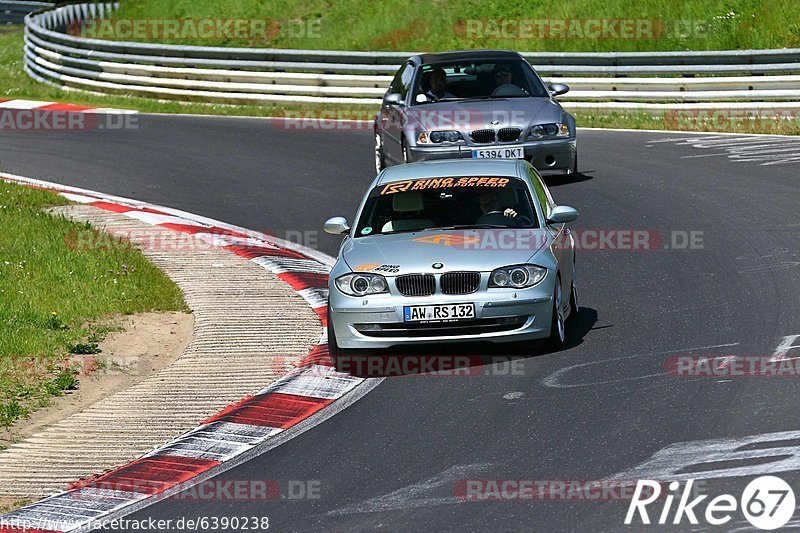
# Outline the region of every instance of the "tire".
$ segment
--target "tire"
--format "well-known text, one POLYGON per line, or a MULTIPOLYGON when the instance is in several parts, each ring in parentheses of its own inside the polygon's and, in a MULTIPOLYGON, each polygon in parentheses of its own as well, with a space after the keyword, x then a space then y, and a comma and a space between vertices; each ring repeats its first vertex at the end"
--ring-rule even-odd
POLYGON ((406 142, 403 140, 401 144, 403 163, 407 163, 411 162, 406 142))
POLYGON ((573 261, 570 292, 569 301, 570 310, 569 315, 567 319, 569 321, 574 321, 577 319, 580 309, 578 301, 577 289, 575 285, 576 276, 576 272, 575 255, 573 251, 573 261))
POLYGON ((375 136, 375 165, 376 175, 386 168, 386 164, 385 155, 383 151, 382 141, 380 136, 376 131, 375 136))
POLYGON ((576 148, 572 168, 567 170, 566 174, 571 175, 577 174, 578 172, 578 153, 576 148))
POLYGON ((565 319, 560 310, 563 296, 561 286, 561 280, 559 275, 556 280, 556 285, 554 290, 553 303, 553 310, 551 320, 550 334, 545 343, 547 348, 552 351, 560 350, 565 345, 566 329, 565 319))
POLYGON ((573 282, 571 286, 569 305, 570 303, 570 312, 567 321, 573 321, 577 320, 578 315, 579 311, 579 307, 577 294, 577 290, 573 282))

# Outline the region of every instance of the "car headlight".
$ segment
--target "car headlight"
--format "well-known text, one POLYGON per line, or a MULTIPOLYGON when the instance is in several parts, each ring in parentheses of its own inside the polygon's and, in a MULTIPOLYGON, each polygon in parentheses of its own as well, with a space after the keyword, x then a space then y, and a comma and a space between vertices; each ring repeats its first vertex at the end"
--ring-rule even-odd
POLYGON ((537 139, 567 137, 571 134, 570 133, 568 125, 563 123, 552 123, 550 124, 541 124, 533 126, 529 135, 529 138, 537 139))
POLYGON ((438 144, 444 142, 457 142, 463 140, 461 133, 457 131, 447 130, 442 131, 421 132, 418 137, 418 143, 425 144, 431 143, 438 144))
POLYGON ((547 273, 547 269, 532 265, 515 265, 496 269, 490 274, 489 283, 489 288, 511 288, 520 289, 535 286, 545 278, 547 273))
POLYGON ((352 273, 341 276, 335 280, 336 287, 343 293, 352 296, 363 296, 371 294, 388 293, 388 286, 386 280, 383 275, 364 273, 352 273))

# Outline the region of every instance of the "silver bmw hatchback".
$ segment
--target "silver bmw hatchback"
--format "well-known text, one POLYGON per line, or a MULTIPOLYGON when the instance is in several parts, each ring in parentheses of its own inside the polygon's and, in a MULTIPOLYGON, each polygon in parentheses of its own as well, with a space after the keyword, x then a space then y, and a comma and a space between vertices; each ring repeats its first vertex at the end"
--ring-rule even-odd
POLYGON ((420 344, 486 341, 497 343, 546 338, 555 349, 564 343, 566 318, 577 311, 574 240, 566 224, 578 218, 575 208, 556 205, 538 172, 527 161, 508 159, 468 159, 414 163, 390 167, 376 177, 362 201, 352 227, 344 217, 334 217, 325 222, 325 232, 345 235, 337 260, 329 276, 328 343, 334 361, 348 350, 363 349, 375 350, 420 344))

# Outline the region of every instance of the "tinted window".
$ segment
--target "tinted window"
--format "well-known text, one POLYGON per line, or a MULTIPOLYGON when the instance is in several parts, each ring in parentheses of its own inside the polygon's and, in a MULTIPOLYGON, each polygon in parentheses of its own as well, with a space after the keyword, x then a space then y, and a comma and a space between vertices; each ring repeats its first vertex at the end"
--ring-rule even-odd
POLYGON ((369 195, 356 228, 356 237, 369 235, 454 227, 461 229, 474 227, 525 228, 539 227, 526 183, 518 178, 482 176, 423 178, 377 186, 369 195), (507 213, 510 208, 515 213, 507 213))
POLYGON ((414 70, 413 64, 408 63, 398 71, 390 85, 390 92, 394 93, 398 93, 402 95, 405 100, 411 86, 414 70))
POLYGON ((459 99, 481 99, 531 97, 548 97, 547 90, 528 64, 522 59, 511 60, 485 60, 427 64, 422 66, 414 88, 413 99, 415 103, 429 103, 433 101, 459 99), (428 95, 427 100, 421 95, 428 95))
POLYGON ((549 217, 552 209, 555 205, 549 192, 539 176, 533 169, 529 169, 529 177, 540 205, 541 205, 545 218, 549 217))

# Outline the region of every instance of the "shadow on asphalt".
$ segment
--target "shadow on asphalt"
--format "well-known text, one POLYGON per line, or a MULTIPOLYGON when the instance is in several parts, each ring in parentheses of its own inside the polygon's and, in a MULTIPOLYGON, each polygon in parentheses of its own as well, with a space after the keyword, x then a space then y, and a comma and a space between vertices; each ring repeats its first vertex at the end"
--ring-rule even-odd
MULTIPOLYGON (((568 322, 564 347, 560 351, 573 348, 583 343, 585 337, 594 327, 598 320, 598 312, 594 309, 585 307, 581 307, 576 317, 568 322)), ((535 355, 543 355, 546 353, 557 353, 553 351, 541 351, 535 355)))
POLYGON ((582 307, 576 317, 568 322, 566 339, 564 347, 557 351, 548 350, 543 341, 531 341, 501 345, 485 342, 479 342, 439 345, 418 345, 413 347, 394 350, 383 350, 377 353, 364 353, 350 354, 340 357, 336 366, 338 370, 359 377, 397 377, 419 375, 498 375, 514 361, 567 350, 582 344, 587 334, 591 331, 598 320, 598 314, 595 309, 582 307), (487 368, 496 364, 500 370, 491 371, 487 368))
POLYGON ((594 179, 594 176, 588 174, 595 172, 592 169, 587 171, 582 171, 571 175, 557 174, 543 174, 542 176, 544 181, 548 188, 582 182, 594 179))

